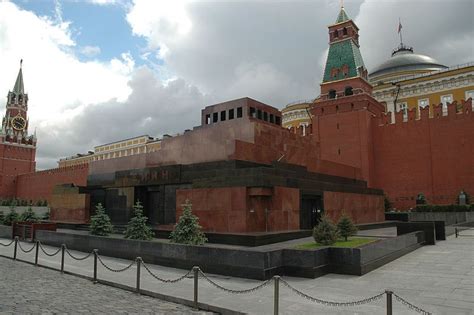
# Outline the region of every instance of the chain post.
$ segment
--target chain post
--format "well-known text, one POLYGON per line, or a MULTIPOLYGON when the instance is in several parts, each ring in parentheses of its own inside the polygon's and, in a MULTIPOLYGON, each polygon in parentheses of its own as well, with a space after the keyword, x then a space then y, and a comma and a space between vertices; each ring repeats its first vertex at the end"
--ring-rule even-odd
POLYGON ((459 235, 457 227, 455 229, 455 237, 458 238, 458 234, 459 235))
POLYGON ((385 292, 387 296, 386 304, 387 308, 387 312, 385 313, 388 315, 392 315, 392 298, 393 292, 389 290, 386 290, 385 292))
POLYGON ((199 309, 198 304, 198 284, 199 272, 199 268, 198 266, 194 266, 193 268, 194 278, 194 307, 195 309, 199 309))
POLYGON ((140 294, 140 287, 141 269, 141 265, 142 259, 141 257, 137 257, 136 259, 137 267, 137 271, 136 288, 136 293, 140 294))
POLYGON ((94 260, 93 277, 93 282, 96 283, 97 283, 97 265, 98 253, 98 249, 93 249, 94 256, 94 260))
POLYGON ((16 260, 17 256, 18 240, 18 236, 15 236, 14 252, 14 256, 13 259, 16 260))
POLYGON ((39 247, 40 245, 38 240, 36 240, 36 244, 35 259, 35 266, 38 266, 39 251, 39 247))
POLYGON ((274 315, 278 315, 279 313, 279 288, 280 276, 276 275, 272 278, 274 278, 274 315))
POLYGON ((65 244, 62 244, 61 247, 61 254, 62 252, 61 261, 61 273, 64 273, 64 264, 65 252, 65 248, 66 248, 65 244))

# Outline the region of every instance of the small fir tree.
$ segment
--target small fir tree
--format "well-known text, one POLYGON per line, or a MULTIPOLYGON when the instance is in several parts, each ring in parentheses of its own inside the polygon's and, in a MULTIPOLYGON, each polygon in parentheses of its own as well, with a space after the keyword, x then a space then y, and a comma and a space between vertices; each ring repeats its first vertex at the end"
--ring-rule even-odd
POLYGON ((125 232, 125 238, 140 240, 149 240, 153 238, 153 232, 150 226, 147 225, 147 217, 143 215, 143 207, 138 200, 133 207, 134 211, 134 215, 129 222, 127 228, 125 232))
POLYGON ((194 245, 201 245, 208 241, 205 235, 202 231, 202 228, 199 224, 199 218, 192 214, 192 205, 187 199, 183 205, 183 213, 180 217, 178 221, 170 235, 171 242, 178 243, 194 245))
POLYGON ((357 232, 357 228, 354 224, 349 216, 344 213, 343 213, 337 225, 339 233, 340 236, 344 237, 345 241, 347 241, 349 236, 353 235, 357 232))
POLYGON ((313 237, 318 244, 325 245, 330 245, 335 243, 339 237, 337 228, 327 215, 324 215, 321 219, 320 223, 313 229, 313 237))
POLYGON ((28 222, 37 222, 39 219, 35 213, 30 206, 25 212, 20 215, 19 221, 28 222))
POLYGON ((106 236, 113 232, 113 226, 111 223, 110 217, 105 213, 105 209, 100 202, 96 207, 96 213, 95 215, 91 217, 91 222, 90 226, 91 234, 96 235, 102 236, 106 236))
POLYGON ((416 198, 416 202, 417 206, 419 204, 426 204, 426 198, 424 194, 423 193, 419 193, 416 198))
POLYGON ((16 212, 15 207, 10 206, 10 212, 6 215, 5 216, 3 222, 4 225, 10 226, 15 222, 19 221, 19 214, 16 212))
POLYGON ((392 208, 392 204, 390 200, 387 195, 384 195, 384 205, 385 211, 390 211, 392 208))

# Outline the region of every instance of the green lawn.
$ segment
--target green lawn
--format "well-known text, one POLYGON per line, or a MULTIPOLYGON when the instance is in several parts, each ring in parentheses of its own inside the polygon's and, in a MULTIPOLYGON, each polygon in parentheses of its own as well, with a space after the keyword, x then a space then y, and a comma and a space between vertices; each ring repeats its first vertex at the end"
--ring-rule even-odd
MULTIPOLYGON (((377 241, 379 239, 373 238, 365 238, 349 237, 348 241, 344 241, 343 239, 338 240, 335 244, 330 245, 329 247, 343 247, 352 248, 359 247, 363 245, 377 241)), ((296 249, 314 249, 322 247, 326 247, 323 245, 321 245, 315 242, 310 242, 312 243, 308 243, 300 244, 294 247, 296 249)))

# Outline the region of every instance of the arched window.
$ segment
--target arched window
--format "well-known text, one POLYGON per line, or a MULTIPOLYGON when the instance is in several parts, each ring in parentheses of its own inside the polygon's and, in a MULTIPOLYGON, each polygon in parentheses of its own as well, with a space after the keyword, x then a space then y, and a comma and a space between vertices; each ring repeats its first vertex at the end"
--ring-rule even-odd
POLYGON ((329 99, 333 99, 336 98, 336 91, 334 90, 330 90, 328 94, 329 99))
POLYGON ((335 30, 334 33, 334 38, 338 38, 338 30, 335 30))
POLYGON ((353 88, 349 86, 344 88, 346 89, 345 90, 344 95, 346 96, 353 95, 353 88))
POLYGON ((347 29, 345 26, 343 29, 343 35, 347 35, 348 34, 347 29))

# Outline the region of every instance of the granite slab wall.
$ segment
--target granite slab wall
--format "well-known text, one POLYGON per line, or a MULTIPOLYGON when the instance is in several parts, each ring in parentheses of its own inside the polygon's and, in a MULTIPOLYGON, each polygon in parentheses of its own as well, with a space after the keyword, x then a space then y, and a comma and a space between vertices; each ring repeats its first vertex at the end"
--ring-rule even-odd
POLYGON ((44 244, 56 246, 66 244, 68 248, 86 252, 98 249, 101 255, 132 260, 139 256, 143 258, 146 263, 150 263, 188 270, 194 266, 198 266, 205 272, 254 279, 270 279, 274 274, 315 278, 330 272, 347 274, 362 275, 419 247, 425 243, 424 232, 420 231, 410 233, 393 238, 381 240, 373 244, 359 248, 348 249, 344 248, 322 248, 314 250, 280 249, 275 250, 239 249, 222 247, 198 246, 165 243, 153 241, 140 241, 117 238, 84 235, 45 231, 37 231, 36 238, 44 244))
POLYGON ((12 227, 10 226, 0 225, 0 238, 6 238, 11 239, 12 237, 12 227))
POLYGON ((474 222, 474 212, 385 212, 385 220, 394 220, 407 222, 412 221, 444 221, 446 225, 452 225, 464 222, 474 222))

